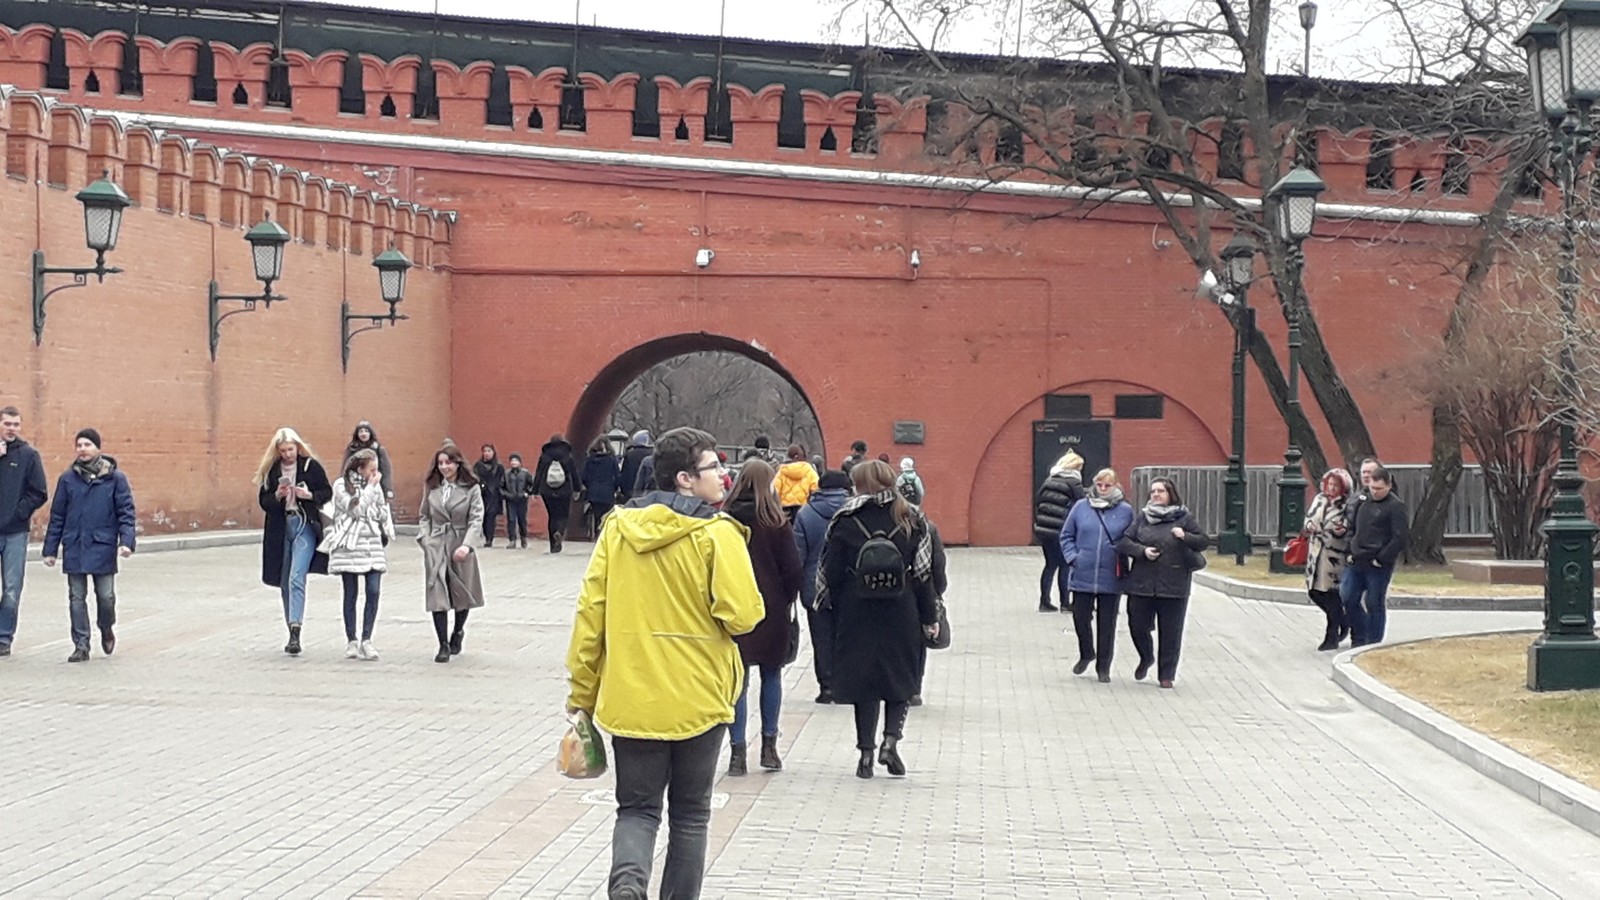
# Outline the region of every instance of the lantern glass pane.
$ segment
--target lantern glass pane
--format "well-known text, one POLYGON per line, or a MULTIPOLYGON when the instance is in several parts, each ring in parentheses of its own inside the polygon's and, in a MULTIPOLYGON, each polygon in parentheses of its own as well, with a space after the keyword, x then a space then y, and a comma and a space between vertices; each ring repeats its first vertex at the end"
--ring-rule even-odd
POLYGON ((93 251, 108 251, 114 249, 117 235, 117 222, 120 218, 120 210, 96 206, 85 206, 86 244, 93 251))
POLYGON ((1566 103, 1560 75, 1561 67, 1561 52, 1559 46, 1539 48, 1530 52, 1530 75, 1534 80, 1534 89, 1546 115, 1559 118, 1565 115, 1566 103))
POLYGON ((1576 97, 1588 99, 1600 98, 1600 25, 1568 22, 1564 30, 1567 36, 1570 72, 1570 89, 1576 97))
POLYGON ((1314 226, 1316 200, 1312 197, 1305 197, 1297 196, 1288 198, 1288 227, 1291 238, 1302 239, 1310 235, 1314 226))
POLYGON ((380 280, 380 291, 382 299, 386 302, 394 303, 402 299, 403 295, 404 272, 399 270, 380 270, 379 274, 380 280))
POLYGON ((274 282, 280 280, 284 246, 263 243, 252 246, 253 261, 256 278, 263 282, 274 282))
POLYGON ((1237 288, 1248 284, 1252 280, 1253 268, 1253 259, 1251 255, 1242 254, 1228 259, 1225 264, 1228 275, 1228 282, 1230 287, 1237 288))

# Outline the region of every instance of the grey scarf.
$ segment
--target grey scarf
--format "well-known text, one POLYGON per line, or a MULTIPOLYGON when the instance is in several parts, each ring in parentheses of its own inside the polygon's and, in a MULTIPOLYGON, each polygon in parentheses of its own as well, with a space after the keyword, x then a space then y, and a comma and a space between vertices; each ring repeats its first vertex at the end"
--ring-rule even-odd
POLYGON ((1151 503, 1145 506, 1142 511, 1148 522, 1152 524, 1161 524, 1167 522, 1176 521, 1187 515, 1187 509, 1180 505, 1159 505, 1151 503))
POLYGON ((1106 509, 1116 506, 1124 501, 1124 493, 1120 487, 1114 487, 1110 493, 1102 496, 1097 492, 1088 498, 1091 507, 1097 509, 1106 509))

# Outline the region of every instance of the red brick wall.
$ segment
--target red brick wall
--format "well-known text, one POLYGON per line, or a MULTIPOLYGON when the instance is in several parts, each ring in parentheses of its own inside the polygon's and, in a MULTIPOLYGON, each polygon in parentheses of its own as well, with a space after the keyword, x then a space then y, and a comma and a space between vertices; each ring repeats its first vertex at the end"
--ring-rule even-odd
MULTIPOLYGON (((370 418, 392 456, 404 508, 415 509, 427 456, 450 427, 450 285, 446 272, 413 268, 402 310, 412 320, 354 339, 350 375, 340 372, 340 300, 347 297, 358 312, 383 312, 369 254, 355 255, 295 240, 287 249, 283 280, 274 287, 289 300, 224 322, 216 363, 208 352, 207 283, 214 277, 226 293, 258 292, 242 227, 157 211, 152 202, 125 212, 119 245, 107 260, 126 272, 51 296, 42 347, 33 346, 29 277, 31 253, 41 246, 50 265, 93 265, 93 254, 84 247, 82 206, 72 197, 85 178, 81 167, 60 187, 33 181, 14 167, 0 183, 0 297, 0 333, 7 337, 0 358, 0 405, 16 404, 24 414, 24 436, 43 453, 51 484, 70 462, 75 432, 92 425, 133 482, 141 527, 149 534, 260 524, 252 477, 271 434, 280 424, 297 428, 335 473, 355 421, 370 418)), ((42 512, 33 523, 41 534, 47 518, 42 512)), ((49 286, 70 282, 68 276, 54 275, 49 286)), ((126 171, 112 175, 127 184, 126 171)))

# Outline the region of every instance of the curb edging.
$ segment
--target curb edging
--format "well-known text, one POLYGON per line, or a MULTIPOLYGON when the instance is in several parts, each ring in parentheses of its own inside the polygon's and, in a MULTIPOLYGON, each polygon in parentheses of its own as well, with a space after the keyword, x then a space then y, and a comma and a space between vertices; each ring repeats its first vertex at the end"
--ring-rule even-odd
MULTIPOLYGON (((1331 679, 1361 704, 1484 775, 1594 835, 1600 836, 1600 792, 1461 724, 1426 705, 1393 689, 1356 665, 1355 658, 1370 650, 1404 645, 1416 641, 1346 650, 1334 658, 1331 679)), ((1466 637, 1507 633, 1500 630, 1449 636, 1466 637)))
MULTIPOLYGON (((1519 597, 1460 597, 1392 594, 1387 595, 1386 604, 1389 609, 1536 611, 1543 609, 1543 599, 1537 596, 1519 597)), ((1260 601, 1300 605, 1311 605, 1305 590, 1261 585, 1202 570, 1193 573, 1193 581, 1202 586, 1238 598, 1260 601)))

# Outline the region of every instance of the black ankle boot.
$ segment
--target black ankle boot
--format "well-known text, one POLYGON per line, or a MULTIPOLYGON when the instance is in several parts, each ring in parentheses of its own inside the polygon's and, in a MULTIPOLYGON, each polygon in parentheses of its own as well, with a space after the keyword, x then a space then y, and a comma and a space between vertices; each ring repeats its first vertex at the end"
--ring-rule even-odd
POLYGON ((857 778, 868 779, 873 778, 873 750, 870 749, 860 750, 860 757, 856 771, 857 778))
POLYGON ((897 751, 898 738, 886 735, 878 757, 878 762, 883 765, 891 776, 899 777, 906 775, 906 768, 897 751))
POLYGON ((302 649, 301 642, 301 626, 297 624, 289 626, 289 638, 285 648, 286 653, 292 655, 296 655, 300 654, 302 649))
POLYGON ((764 769, 775 771, 783 769, 783 765, 777 750, 777 736, 763 734, 762 738, 759 765, 764 769))
POLYGON ((464 626, 458 625, 451 635, 447 648, 449 653, 453 655, 461 653, 464 637, 464 626))
POLYGON ((441 643, 434 661, 437 663, 447 663, 450 661, 451 653, 448 643, 441 643))
POLYGON ((747 743, 730 743, 730 759, 727 774, 731 776, 744 776, 748 774, 747 757, 747 743))

